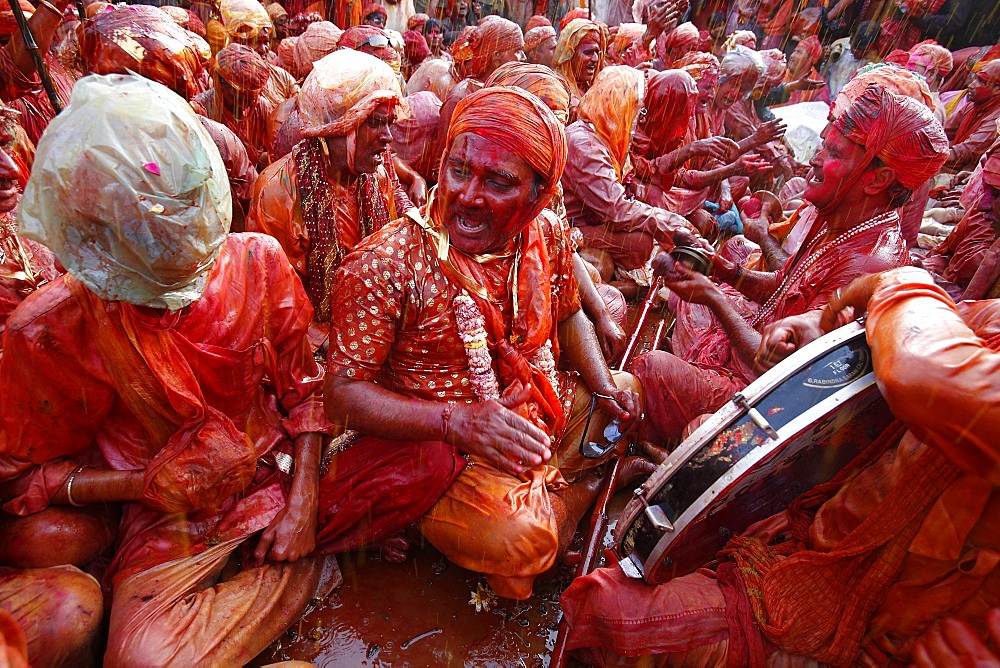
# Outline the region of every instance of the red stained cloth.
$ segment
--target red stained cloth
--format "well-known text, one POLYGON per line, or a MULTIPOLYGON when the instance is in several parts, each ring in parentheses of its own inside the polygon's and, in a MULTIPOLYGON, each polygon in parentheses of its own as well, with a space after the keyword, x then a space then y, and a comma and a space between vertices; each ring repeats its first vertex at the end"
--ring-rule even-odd
POLYGON ((419 66, 425 59, 432 54, 423 35, 419 32, 415 30, 409 30, 403 33, 404 47, 404 54, 413 69, 419 66))
MULTIPOLYGON (((9 5, 5 5, 0 10, 0 37, 9 37, 19 31, 19 29, 12 10, 9 5)), ((26 18, 30 18, 36 9, 26 0, 19 0, 19 4, 26 18)))
POLYGON ((293 59, 295 71, 299 78, 305 77, 312 71, 314 63, 338 48, 338 43, 344 32, 328 21, 319 21, 310 24, 302 35, 296 38, 293 51, 293 59))
POLYGON ((819 61, 823 53, 823 48, 819 39, 816 35, 812 35, 799 42, 796 48, 801 48, 808 54, 813 64, 819 61))
POLYGON ((247 93, 249 97, 263 89, 270 76, 270 71, 261 56, 248 47, 235 43, 231 43, 222 49, 215 55, 212 67, 213 73, 238 91, 247 93))
POLYGON ((100 74, 122 73, 133 71, 165 85, 187 99, 191 99, 199 92, 198 79, 202 69, 200 58, 191 37, 167 15, 154 6, 131 5, 100 12, 80 26, 80 51, 89 72, 100 74))
POLYGON ((55 280, 63 273, 60 265, 50 250, 38 242, 17 236, 16 210, 0 215, 0 248, 2 255, 0 262, 0 337, 2 335, 9 317, 16 307, 32 292, 48 282, 55 280))
POLYGON ((524 28, 526 32, 538 27, 543 27, 545 26, 552 27, 552 23, 547 17, 540 15, 533 15, 528 21, 524 28))
POLYGON ((361 16, 364 19, 373 14, 378 14, 382 16, 383 20, 387 20, 387 12, 381 4, 374 2, 370 2, 363 5, 361 16))
POLYGON ((585 8, 574 8, 565 14, 560 21, 559 28, 560 33, 566 29, 570 22, 577 19, 584 19, 589 20, 590 16, 588 10, 585 8))

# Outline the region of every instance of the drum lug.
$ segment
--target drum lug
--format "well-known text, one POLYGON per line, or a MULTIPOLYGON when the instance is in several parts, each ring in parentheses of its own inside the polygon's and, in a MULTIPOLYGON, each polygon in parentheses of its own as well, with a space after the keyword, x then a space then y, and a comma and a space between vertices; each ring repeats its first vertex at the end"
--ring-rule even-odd
POLYGON ((674 533, 675 528, 660 505, 650 505, 646 497, 648 491, 644 484, 634 490, 634 495, 642 502, 645 507, 644 514, 653 526, 663 531, 674 533))
POLYGON ((771 426, 763 415, 753 407, 751 407, 745 397, 739 392, 734 394, 732 401, 738 406, 745 410, 750 418, 767 436, 773 440, 779 440, 778 432, 771 426))
POLYGON ((633 561, 631 555, 622 559, 618 562, 621 569, 626 576, 631 579, 643 579, 643 574, 639 566, 633 561))

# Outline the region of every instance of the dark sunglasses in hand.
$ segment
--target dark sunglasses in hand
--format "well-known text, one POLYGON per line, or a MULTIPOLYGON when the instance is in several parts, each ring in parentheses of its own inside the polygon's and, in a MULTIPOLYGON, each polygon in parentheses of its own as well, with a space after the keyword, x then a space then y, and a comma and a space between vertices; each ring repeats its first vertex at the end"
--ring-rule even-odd
POLYGON ((605 442, 601 443, 586 440, 589 429, 598 399, 606 399, 614 401, 614 397, 597 393, 592 393, 587 420, 582 433, 579 449, 581 455, 589 459, 597 459, 602 457, 612 450, 620 441, 624 435, 619 429, 621 422, 617 418, 610 422, 604 430, 603 434, 605 442))

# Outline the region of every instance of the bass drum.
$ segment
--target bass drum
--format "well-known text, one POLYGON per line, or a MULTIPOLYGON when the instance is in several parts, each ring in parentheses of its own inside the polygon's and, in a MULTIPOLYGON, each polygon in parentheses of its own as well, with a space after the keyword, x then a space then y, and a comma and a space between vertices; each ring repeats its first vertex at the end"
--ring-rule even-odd
POLYGON ((613 550, 625 574, 655 584, 689 573, 711 561, 733 535, 782 510, 800 494, 832 478, 894 420, 875 384, 870 351, 862 322, 854 322, 828 334, 797 351, 749 385, 686 439, 636 491, 613 529, 613 550))

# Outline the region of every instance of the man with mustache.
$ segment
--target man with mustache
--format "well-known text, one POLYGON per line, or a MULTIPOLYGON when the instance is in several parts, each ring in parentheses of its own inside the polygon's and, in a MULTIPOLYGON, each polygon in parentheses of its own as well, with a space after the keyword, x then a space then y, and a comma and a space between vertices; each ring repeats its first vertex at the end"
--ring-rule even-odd
POLYGON ((566 141, 560 120, 537 98, 516 87, 481 89, 459 102, 449 129, 437 191, 423 213, 404 217, 362 242, 341 266, 334 284, 335 310, 328 361, 327 413, 335 423, 384 439, 440 441, 456 445, 470 464, 418 524, 423 535, 457 565, 482 573, 500 596, 526 600, 531 594, 533 581, 564 552, 582 514, 595 497, 597 479, 591 470, 623 445, 609 446, 603 458, 585 459, 578 450, 592 396, 601 400, 586 438, 604 444, 602 430, 615 418, 624 434, 642 413, 638 388, 630 376, 609 372, 592 328, 581 308, 572 262, 572 248, 562 225, 543 210, 556 192, 566 158, 566 141), (574 375, 560 370, 560 359, 577 371, 574 375))

